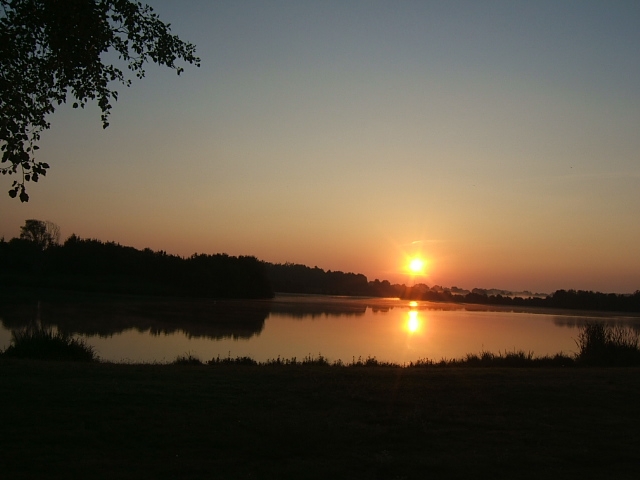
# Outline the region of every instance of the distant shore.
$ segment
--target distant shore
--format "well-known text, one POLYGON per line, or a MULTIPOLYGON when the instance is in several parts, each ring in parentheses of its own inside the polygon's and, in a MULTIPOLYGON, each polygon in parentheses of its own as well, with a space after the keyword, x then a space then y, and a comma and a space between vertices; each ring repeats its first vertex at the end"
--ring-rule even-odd
MULTIPOLYGON (((488 289, 476 288, 470 290, 417 283, 411 285, 393 284, 386 280, 370 280, 364 275, 351 272, 334 271, 298 264, 265 262, 251 256, 240 256, 195 254, 186 258, 147 248, 140 250, 115 243, 81 238, 73 234, 62 244, 52 241, 45 246, 26 238, 0 239, 0 287, 19 287, 39 289, 55 288, 94 293, 107 292, 111 293, 218 299, 269 299, 277 292, 358 297, 397 297, 408 300, 518 307, 534 307, 613 312, 640 312, 640 290, 627 294, 561 289, 549 294, 526 291, 516 292, 492 288, 488 289)), ((41 225, 41 221, 29 220, 30 224, 41 225)))
MULTIPOLYGON (((362 303, 377 308, 384 308, 398 301, 411 302, 409 298, 391 297, 363 296, 276 292, 272 298, 264 299, 222 299, 140 294, 103 291, 81 291, 70 289, 13 285, 5 285, 0 293, 0 302, 6 305, 32 303, 42 301, 59 303, 68 302, 79 302, 84 303, 94 301, 143 302, 152 304, 157 301, 164 302, 175 302, 216 303, 216 302, 261 304, 274 306, 281 305, 286 302, 288 298, 296 298, 296 304, 300 304, 300 299, 304 299, 306 304, 310 306, 324 304, 328 298, 335 304, 342 301, 346 304, 362 303)), ((640 311, 610 311, 583 309, 572 309, 540 305, 514 305, 479 303, 456 301, 412 300, 419 302, 423 305, 432 305, 442 309, 476 309, 489 311, 537 312, 551 314, 579 316, 583 315, 608 317, 617 315, 631 317, 640 317, 640 311)))

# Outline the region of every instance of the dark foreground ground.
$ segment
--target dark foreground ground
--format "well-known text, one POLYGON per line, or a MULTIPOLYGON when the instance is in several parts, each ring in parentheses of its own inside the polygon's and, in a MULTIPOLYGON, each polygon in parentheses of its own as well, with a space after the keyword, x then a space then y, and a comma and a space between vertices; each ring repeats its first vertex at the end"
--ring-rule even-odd
POLYGON ((0 478, 131 478, 325 479, 570 478, 640 478, 640 368, 593 369, 577 368, 564 369, 436 368, 409 369, 378 367, 266 366, 219 365, 212 366, 82 364, 0 360, 0 478))

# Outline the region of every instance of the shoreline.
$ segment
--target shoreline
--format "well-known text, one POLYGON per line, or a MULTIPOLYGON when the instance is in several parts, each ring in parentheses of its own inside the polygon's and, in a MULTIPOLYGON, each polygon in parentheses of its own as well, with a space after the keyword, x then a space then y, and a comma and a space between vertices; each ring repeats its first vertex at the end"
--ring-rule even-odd
POLYGON ((277 292, 270 298, 217 298, 157 295, 102 291, 86 291, 47 287, 30 287, 6 285, 0 295, 0 299, 6 304, 23 304, 27 302, 45 301, 54 303, 82 301, 80 302, 115 300, 123 302, 145 303, 162 302, 212 304, 240 304, 275 305, 286 303, 286 299, 295 299, 298 303, 302 298, 309 305, 326 303, 327 299, 334 303, 363 304, 377 308, 395 306, 399 303, 417 302, 418 309, 423 308, 499 312, 532 313, 573 316, 640 318, 640 312, 631 311, 579 309, 541 306, 513 305, 425 300, 417 300, 408 298, 392 297, 358 296, 277 292))

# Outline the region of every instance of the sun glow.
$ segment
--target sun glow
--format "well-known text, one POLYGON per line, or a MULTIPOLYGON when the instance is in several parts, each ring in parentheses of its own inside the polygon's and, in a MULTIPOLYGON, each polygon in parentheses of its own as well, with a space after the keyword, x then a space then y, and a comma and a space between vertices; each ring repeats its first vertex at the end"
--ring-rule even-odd
POLYGON ((433 270, 435 263, 432 254, 422 248, 422 241, 416 241, 409 244, 405 243, 398 246, 398 253, 400 254, 399 261, 397 265, 397 272, 403 275, 405 282, 411 284, 420 283, 424 282, 433 275, 433 270))
POLYGON ((411 273, 416 275, 423 274, 426 266, 426 261, 419 257, 414 257, 409 260, 408 268, 411 273))

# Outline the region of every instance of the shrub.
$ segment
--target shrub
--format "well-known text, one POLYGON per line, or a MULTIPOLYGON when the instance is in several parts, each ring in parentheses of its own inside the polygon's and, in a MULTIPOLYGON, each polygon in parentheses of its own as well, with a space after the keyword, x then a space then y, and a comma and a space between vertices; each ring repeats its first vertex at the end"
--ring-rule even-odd
POLYGON ((601 366, 612 365, 640 365, 640 348, 639 333, 628 327, 611 326, 601 322, 588 322, 582 329, 576 341, 579 350, 576 359, 580 364, 601 366))
POLYGON ((69 335, 38 325, 12 331, 11 343, 1 355, 8 358, 25 358, 43 360, 84 361, 88 362, 98 360, 93 347, 86 344, 83 340, 74 338, 69 335))

